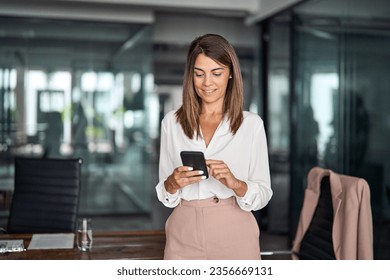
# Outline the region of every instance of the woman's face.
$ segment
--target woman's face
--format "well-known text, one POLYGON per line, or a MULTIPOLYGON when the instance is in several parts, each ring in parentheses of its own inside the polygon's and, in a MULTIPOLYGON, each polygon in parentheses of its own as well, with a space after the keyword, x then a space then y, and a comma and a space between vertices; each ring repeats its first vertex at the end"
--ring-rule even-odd
POLYGON ((194 71, 194 85, 196 92, 201 99, 203 103, 208 104, 214 103, 222 106, 226 92, 230 74, 229 68, 216 62, 203 54, 199 54, 195 60, 194 71))

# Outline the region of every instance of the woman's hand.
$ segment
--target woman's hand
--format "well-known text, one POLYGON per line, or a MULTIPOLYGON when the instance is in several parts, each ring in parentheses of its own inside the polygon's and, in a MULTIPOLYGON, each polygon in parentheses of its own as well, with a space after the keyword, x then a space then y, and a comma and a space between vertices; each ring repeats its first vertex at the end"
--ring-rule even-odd
POLYGON ((242 197, 244 196, 247 190, 247 186, 245 182, 242 181, 237 179, 230 170, 226 163, 220 160, 206 160, 206 165, 208 166, 209 170, 209 175, 212 176, 223 184, 228 188, 233 190, 236 194, 237 196, 242 197))
POLYGON ((196 183, 206 178, 205 176, 199 176, 203 174, 203 171, 196 170, 194 171, 192 167, 185 166, 182 166, 175 168, 172 174, 168 177, 164 183, 166 191, 172 194, 176 193, 176 191, 186 186, 191 184, 196 183))

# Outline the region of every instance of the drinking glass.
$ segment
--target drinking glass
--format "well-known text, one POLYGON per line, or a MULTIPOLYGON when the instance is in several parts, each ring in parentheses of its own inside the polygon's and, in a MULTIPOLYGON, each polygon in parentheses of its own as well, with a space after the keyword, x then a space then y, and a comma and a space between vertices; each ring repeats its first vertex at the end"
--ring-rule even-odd
POLYGON ((0 242, 0 254, 8 253, 7 252, 7 244, 6 242, 2 242, 1 244, 0 242))
POLYGON ((87 251, 91 250, 93 241, 92 229, 91 224, 91 220, 87 218, 81 218, 77 220, 77 245, 79 250, 82 251, 87 251))

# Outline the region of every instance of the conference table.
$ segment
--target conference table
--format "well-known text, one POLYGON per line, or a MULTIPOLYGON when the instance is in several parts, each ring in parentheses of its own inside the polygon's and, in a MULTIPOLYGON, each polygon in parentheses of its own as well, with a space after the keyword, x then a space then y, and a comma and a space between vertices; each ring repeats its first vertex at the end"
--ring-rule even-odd
POLYGON ((32 234, 0 234, 0 240, 14 240, 23 239, 25 251, 19 252, 11 252, 0 255, 0 260, 101 260, 120 259, 157 260, 162 259, 166 240, 164 231, 156 230, 149 230, 147 231, 131 231, 109 232, 94 232, 93 239, 93 246, 91 250, 86 252, 79 251, 75 243, 72 249, 37 249, 31 250, 27 249, 32 238, 32 234))

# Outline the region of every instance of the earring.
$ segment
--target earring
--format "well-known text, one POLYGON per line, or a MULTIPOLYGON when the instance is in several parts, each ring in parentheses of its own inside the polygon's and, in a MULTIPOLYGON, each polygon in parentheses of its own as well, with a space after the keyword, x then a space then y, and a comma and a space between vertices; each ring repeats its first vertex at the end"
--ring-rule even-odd
POLYGON ((229 78, 230 79, 233 77, 230 75, 229 78))

